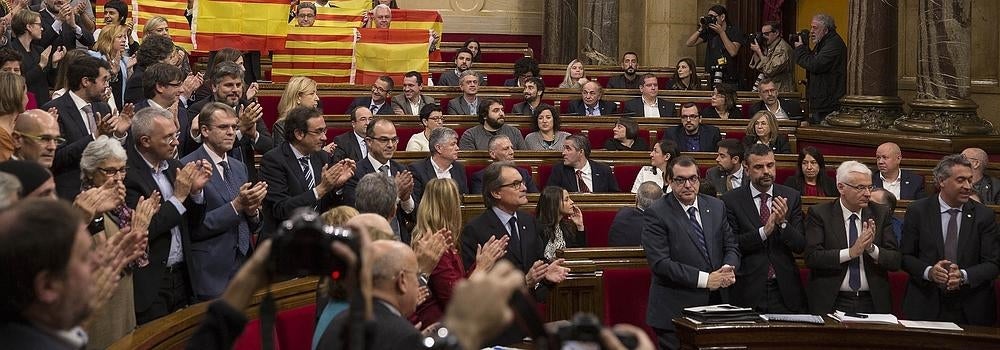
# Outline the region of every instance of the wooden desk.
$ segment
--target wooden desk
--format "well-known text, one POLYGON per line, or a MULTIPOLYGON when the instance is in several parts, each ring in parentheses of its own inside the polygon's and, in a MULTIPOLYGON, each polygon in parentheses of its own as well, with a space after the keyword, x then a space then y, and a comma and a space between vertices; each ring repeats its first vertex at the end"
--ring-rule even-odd
POLYGON ((834 348, 869 349, 1000 349, 1000 328, 968 326, 963 326, 964 331, 957 332, 911 329, 898 325, 856 324, 842 324, 827 318, 825 325, 817 325, 779 322, 735 325, 707 324, 696 325, 683 317, 673 320, 681 343, 681 349, 830 349, 834 348))

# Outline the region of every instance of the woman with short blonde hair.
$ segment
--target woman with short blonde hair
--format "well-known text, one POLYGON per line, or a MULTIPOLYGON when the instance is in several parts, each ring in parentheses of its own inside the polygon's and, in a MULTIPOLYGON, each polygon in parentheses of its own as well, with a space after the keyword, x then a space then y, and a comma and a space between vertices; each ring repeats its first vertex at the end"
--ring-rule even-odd
POLYGON ((313 108, 318 105, 319 99, 317 92, 317 83, 309 77, 297 76, 291 78, 287 84, 278 103, 278 117, 272 128, 272 135, 274 140, 278 141, 279 145, 285 142, 285 132, 284 121, 289 111, 299 106, 303 106, 313 108))

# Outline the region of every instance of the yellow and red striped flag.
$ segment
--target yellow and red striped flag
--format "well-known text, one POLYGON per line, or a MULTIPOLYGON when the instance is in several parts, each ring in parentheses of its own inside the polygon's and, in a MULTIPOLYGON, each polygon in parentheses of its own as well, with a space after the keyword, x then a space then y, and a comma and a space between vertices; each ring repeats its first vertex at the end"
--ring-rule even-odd
POLYGON ((316 20, 313 26, 322 27, 355 28, 360 26, 365 12, 368 10, 363 9, 339 8, 319 7, 317 10, 316 20))
POLYGON ((373 2, 369 0, 330 0, 330 4, 331 3, 339 8, 346 9, 362 9, 367 10, 372 8, 373 2))
MULTIPOLYGON (((195 49, 192 36, 192 31, 187 19, 184 15, 187 8, 187 0, 132 0, 132 11, 137 14, 136 30, 141 41, 143 32, 142 30, 146 23, 152 18, 156 16, 161 16, 167 19, 170 36, 175 45, 179 46, 190 52, 195 49)), ((103 15, 103 3, 101 6, 103 15)))
POLYGON ((199 50, 210 51, 230 47, 246 51, 263 51, 283 49, 288 28, 289 0, 197 0, 194 25, 195 37, 199 50))
POLYGON ((429 40, 429 34, 427 30, 406 29, 358 29, 361 37, 355 45, 354 52, 355 63, 351 81, 355 84, 372 84, 380 75, 388 75, 396 81, 402 81, 403 74, 409 71, 418 71, 426 76, 429 64, 428 54, 429 40))
POLYGON ((345 84, 350 82, 354 50, 355 28, 315 27, 290 27, 288 31, 285 49, 274 52, 272 58, 272 80, 277 83, 284 83, 294 76, 304 76, 309 77, 321 84, 345 84))

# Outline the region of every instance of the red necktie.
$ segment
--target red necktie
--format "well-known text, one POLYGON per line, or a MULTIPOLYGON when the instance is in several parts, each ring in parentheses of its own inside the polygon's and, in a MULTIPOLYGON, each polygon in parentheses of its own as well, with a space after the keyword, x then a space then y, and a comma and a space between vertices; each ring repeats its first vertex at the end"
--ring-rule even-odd
MULTIPOLYGON (((761 193, 757 196, 760 198, 760 208, 759 213, 762 226, 765 225, 769 218, 771 214, 768 202, 769 195, 766 193, 761 193)), ((769 261, 767 276, 768 279, 772 279, 776 277, 773 265, 769 261)))
POLYGON ((580 193, 590 193, 591 191, 589 187, 586 184, 582 176, 582 171, 580 170, 576 170, 576 175, 578 183, 578 188, 580 193))

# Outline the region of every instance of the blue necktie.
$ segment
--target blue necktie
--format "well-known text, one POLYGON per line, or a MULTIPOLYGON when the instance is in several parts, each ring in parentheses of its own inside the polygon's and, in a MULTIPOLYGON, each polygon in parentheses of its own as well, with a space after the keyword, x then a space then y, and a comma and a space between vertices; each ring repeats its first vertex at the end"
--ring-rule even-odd
POLYGON ((307 184, 306 190, 312 190, 315 186, 315 181, 312 169, 310 165, 308 156, 304 156, 298 159, 304 175, 306 186, 307 184))
MULTIPOLYGON (((250 245, 249 230, 245 222, 240 222, 237 226, 237 246, 238 252, 244 256, 247 255, 250 245)), ((231 170, 227 161, 220 161, 219 163, 223 169, 223 178, 227 188, 232 198, 236 198, 239 194, 237 190, 236 184, 234 184, 231 175, 231 170)))
POLYGON ((705 258, 707 260, 709 260, 709 256, 707 250, 704 233, 704 231, 700 223, 698 222, 696 214, 698 209, 694 207, 690 207, 687 211, 689 215, 689 220, 692 228, 695 232, 698 239, 698 248, 700 252, 705 258))
MULTIPOLYGON (((849 287, 856 292, 861 288, 860 264, 860 260, 862 256, 856 258, 851 260, 849 264, 849 287)), ((856 224, 858 217, 856 214, 852 214, 849 218, 850 222, 849 237, 848 247, 852 247, 858 238, 858 230, 856 224)))

